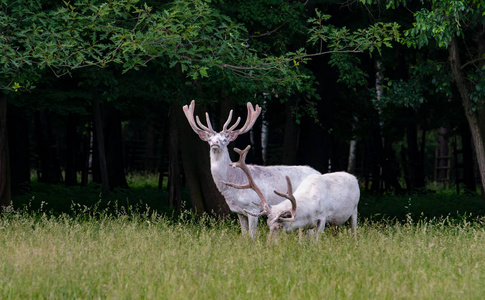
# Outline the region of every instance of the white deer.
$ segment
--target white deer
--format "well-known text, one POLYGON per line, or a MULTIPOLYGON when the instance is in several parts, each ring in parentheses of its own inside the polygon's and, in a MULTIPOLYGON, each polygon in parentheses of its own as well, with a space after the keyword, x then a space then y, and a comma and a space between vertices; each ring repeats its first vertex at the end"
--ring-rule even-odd
MULTIPOLYGON (((259 202, 259 197, 252 190, 235 190, 222 183, 222 181, 228 181, 238 184, 242 184, 246 179, 244 173, 239 169, 230 167, 231 161, 227 147, 230 142, 235 140, 238 135, 248 132, 252 127, 261 112, 261 108, 257 105, 255 110, 250 102, 247 103, 248 116, 244 125, 239 129, 235 129, 238 125, 240 121, 239 116, 234 125, 228 128, 232 118, 233 111, 231 110, 221 132, 214 131, 210 122, 209 116, 206 112, 207 127, 199 121, 198 115, 194 118, 195 101, 192 101, 189 106, 186 105, 182 108, 191 127, 199 136, 204 141, 208 141, 210 148, 210 154, 211 172, 215 183, 218 189, 224 197, 231 211, 237 214, 244 233, 249 232, 250 237, 255 238, 258 219, 255 215, 260 212, 260 206, 254 202, 259 202), (254 215, 248 214, 249 211, 254 215)), ((273 188, 284 189, 284 179, 286 175, 290 177, 294 185, 298 186, 303 179, 311 174, 319 174, 319 172, 308 166, 268 166, 248 165, 254 177, 258 182, 262 192, 271 205, 278 204, 284 200, 273 193, 273 188)))
MULTIPOLYGON (((240 154, 240 158, 238 162, 232 164, 233 167, 238 167, 245 173, 250 183, 243 185, 225 182, 222 183, 238 189, 250 189, 254 190, 261 200, 260 204, 263 209, 262 213, 254 214, 257 218, 263 215, 268 215, 267 223, 270 228, 269 238, 275 235, 277 229, 283 228, 287 231, 298 229, 311 229, 315 228, 315 237, 317 241, 320 234, 324 229, 326 223, 336 226, 344 224, 350 217, 351 223, 351 227, 355 235, 357 224, 357 208, 360 196, 360 191, 357 179, 351 174, 344 172, 327 173, 322 175, 316 174, 311 174, 303 180, 293 194, 292 183, 289 177, 286 175, 287 189, 287 193, 284 194, 275 190, 274 193, 283 198, 290 200, 281 202, 275 205, 270 205, 267 201, 252 177, 251 171, 245 163, 245 159, 249 146, 244 150, 234 149, 240 154)), ((247 213, 253 216, 253 212, 248 211, 247 213)))

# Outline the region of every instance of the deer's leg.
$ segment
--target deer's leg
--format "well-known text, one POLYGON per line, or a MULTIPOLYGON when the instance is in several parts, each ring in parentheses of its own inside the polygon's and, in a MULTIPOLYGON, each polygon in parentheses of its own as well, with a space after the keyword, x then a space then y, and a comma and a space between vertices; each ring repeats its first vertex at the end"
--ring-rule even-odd
POLYGON ((315 229, 315 240, 318 241, 321 234, 322 233, 323 233, 325 226, 325 219, 323 220, 319 220, 317 221, 317 225, 315 229))
POLYGON ((249 225, 249 233, 250 237, 254 239, 256 236, 256 231, 258 223, 258 217, 255 217, 250 215, 248 216, 247 217, 249 225))
POLYGON ((237 214, 241 227, 241 230, 243 234, 247 234, 249 229, 248 216, 241 214, 237 214))

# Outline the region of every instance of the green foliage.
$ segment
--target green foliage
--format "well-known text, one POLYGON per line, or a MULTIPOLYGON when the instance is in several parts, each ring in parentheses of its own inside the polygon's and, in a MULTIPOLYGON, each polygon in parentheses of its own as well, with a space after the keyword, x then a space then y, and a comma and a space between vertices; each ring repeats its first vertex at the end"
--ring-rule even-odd
POLYGON ((347 53, 332 53, 329 63, 332 66, 338 68, 339 72, 339 77, 338 81, 346 84, 350 87, 355 91, 357 86, 366 86, 369 75, 365 71, 360 68, 361 61, 359 57, 353 54, 347 53))
POLYGON ((382 85, 384 92, 378 102, 376 97, 373 101, 375 105, 384 108, 390 104, 418 109, 423 103, 433 97, 446 101, 452 97, 451 87, 452 81, 450 70, 439 62, 429 60, 422 62, 417 62, 417 64, 409 66, 410 80, 383 78, 382 85))
POLYGON ((122 0, 105 3, 96 1, 78 0, 72 4, 67 2, 50 8, 41 1, 26 1, 22 0, 13 2, 3 0, 1 4, 0 24, 2 24, 0 50, 0 62, 2 69, 0 76, 0 88, 18 90, 19 88, 30 89, 38 78, 39 70, 50 68, 58 77, 74 69, 90 66, 103 67, 116 59, 121 47, 119 41, 138 26, 141 21, 145 20, 148 12, 135 6, 138 1, 132 0, 122 0))
POLYGON ((473 16, 474 10, 471 6, 464 1, 446 0, 448 1, 432 1, 431 9, 423 8, 414 14, 415 20, 413 24, 413 28, 404 31, 404 36, 408 38, 405 41, 406 45, 414 47, 422 47, 428 45, 430 37, 434 40, 439 47, 447 47, 453 37, 458 36, 463 38, 464 35, 462 26, 470 21, 470 16, 473 16))
MULTIPOLYGON (((403 29, 403 37, 400 41, 409 48, 421 49, 421 53, 430 56, 429 60, 413 62, 412 71, 412 77, 408 80, 388 81, 388 99, 395 99, 396 103, 408 106, 415 106, 424 101, 424 94, 429 92, 431 87, 433 92, 450 98, 452 93, 450 89, 452 80, 450 70, 438 59, 431 61, 431 57, 436 55, 435 47, 446 49, 454 38, 467 45, 462 52, 463 61, 462 68, 471 86, 469 96, 472 100, 472 110, 477 111, 483 107, 485 96, 485 86, 483 61, 485 57, 480 57, 479 48, 468 41, 479 39, 476 34, 485 24, 485 6, 482 1, 459 1, 455 0, 437 1, 409 1, 394 0, 385 2, 386 9, 391 10, 403 5, 410 10, 414 9, 412 27, 403 29)), ((373 0, 361 0, 362 3, 369 5, 382 4, 373 0)))
MULTIPOLYGON (((480 68, 475 69, 468 73, 468 80, 474 85, 474 89, 472 89, 469 96, 472 101, 472 110, 475 111, 483 109, 485 105, 485 64, 480 68)), ((485 56, 484 59, 485 61, 485 56)))
POLYGON ((331 54, 330 65, 337 67, 340 73, 339 81, 343 82, 354 89, 357 85, 364 86, 367 82, 368 75, 360 68, 360 59, 354 54, 368 52, 371 56, 376 50, 380 56, 383 47, 392 48, 392 43, 400 41, 399 23, 393 22, 386 23, 382 22, 377 22, 366 27, 352 30, 344 26, 340 28, 327 23, 331 17, 316 9, 316 17, 308 20, 311 25, 309 32, 309 37, 308 41, 311 45, 319 47, 318 55, 327 54, 331 54))
POLYGON ((392 48, 392 41, 398 42, 400 39, 399 24, 395 23, 388 23, 378 22, 367 27, 352 31, 346 27, 338 28, 332 25, 324 25, 331 17, 322 13, 316 9, 316 18, 310 18, 308 21, 312 26, 309 32, 309 42, 314 45, 320 43, 326 43, 330 52, 343 52, 358 53, 368 51, 371 53, 376 50, 380 53, 382 47, 387 47, 392 48))
MULTIPOLYGON (((345 28, 321 25, 328 18, 317 11, 317 17, 309 20, 312 27, 309 33, 311 43, 325 42, 330 50, 308 55, 304 49, 288 53, 284 47, 280 54, 263 55, 261 45, 253 48, 247 43, 249 34, 246 28, 221 12, 207 1, 173 1, 156 10, 135 0, 121 0, 109 2, 78 0, 47 8, 41 1, 30 1, 2 2, 1 24, 9 24, 2 29, 1 61, 3 69, 0 79, 1 88, 15 91, 33 88, 33 83, 38 80, 39 70, 50 68, 58 77, 73 70, 90 66, 105 67, 113 63, 122 65, 124 70, 137 69, 158 58, 166 58, 169 67, 179 66, 182 72, 193 80, 216 76, 243 78, 243 81, 255 82, 264 90, 275 94, 295 89, 304 91, 309 89, 307 73, 301 71, 298 65, 307 61, 310 56, 338 52, 357 52, 378 50, 384 46, 391 46, 391 40, 398 40, 397 24, 378 23, 352 32, 345 28), (274 90, 278 86, 280 91, 274 90)), ((273 10, 272 23, 282 22, 285 15, 297 25, 303 5, 283 4, 279 8, 285 12, 273 10)), ((264 28, 268 26, 262 17, 256 18, 264 28)), ((240 17, 248 21, 249 16, 242 11, 240 17)), ((243 83, 241 91, 249 85, 243 83)), ((303 31, 302 26, 296 31, 303 31)))

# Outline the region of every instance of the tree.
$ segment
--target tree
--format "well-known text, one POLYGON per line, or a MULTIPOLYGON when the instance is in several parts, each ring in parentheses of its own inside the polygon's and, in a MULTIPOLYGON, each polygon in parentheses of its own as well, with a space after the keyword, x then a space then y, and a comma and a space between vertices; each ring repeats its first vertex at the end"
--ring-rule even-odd
MULTIPOLYGON (((390 10, 402 5, 414 10, 412 27, 404 30, 404 38, 402 42, 410 48, 421 49, 425 47, 430 48, 435 47, 448 50, 448 66, 453 76, 453 81, 457 88, 472 136, 482 184, 482 191, 485 190, 485 84, 485 33, 483 29, 485 22, 485 6, 482 1, 477 0, 467 1, 431 1, 421 4, 397 0, 386 2, 386 8, 390 10)), ((360 2, 371 4, 376 2, 371 0, 364 0, 360 2)))
POLYGON ((0 74, 0 89, 3 93, 0 102, 2 109, 0 124, 0 139, 2 143, 2 148, 0 152, 0 204, 4 206, 10 203, 8 157, 6 146, 7 134, 5 124, 7 101, 7 94, 33 89, 44 69, 51 69, 56 76, 62 76, 73 70, 90 66, 103 67, 117 59, 121 44, 117 38, 135 28, 139 21, 144 19, 148 12, 135 6, 137 1, 125 0, 115 1, 105 4, 101 2, 85 1, 77 1, 72 5, 67 2, 63 5, 57 6, 46 1, 28 1, 22 0, 13 2, 1 0, 0 24, 2 24, 0 39, 0 63, 2 67, 0 74))
MULTIPOLYGON (((309 33, 309 42, 318 46, 317 52, 309 53, 303 48, 276 55, 265 55, 259 48, 253 49, 247 44, 248 30, 205 1, 174 1, 155 7, 164 9, 157 10, 133 0, 120 0, 107 2, 79 0, 58 5, 43 1, 31 1, 21 0, 13 3, 3 0, 0 24, 4 24, 1 33, 0 61, 2 68, 0 75, 0 88, 11 93, 34 88, 42 71, 49 68, 58 77, 69 74, 86 67, 106 67, 114 64, 121 66, 124 72, 156 63, 165 68, 179 67, 187 83, 198 84, 212 78, 224 81, 226 86, 230 86, 232 95, 245 90, 246 95, 253 93, 289 94, 293 91, 309 89, 308 74, 301 66, 313 56, 335 53, 355 53, 377 49, 393 40, 397 31, 397 24, 376 24, 354 30, 327 25, 328 16, 319 12, 310 20, 312 27, 309 33)), ((6 169, 6 164, 2 163, 0 169, 6 169)), ((8 101, 3 96, 2 101, 8 101)))

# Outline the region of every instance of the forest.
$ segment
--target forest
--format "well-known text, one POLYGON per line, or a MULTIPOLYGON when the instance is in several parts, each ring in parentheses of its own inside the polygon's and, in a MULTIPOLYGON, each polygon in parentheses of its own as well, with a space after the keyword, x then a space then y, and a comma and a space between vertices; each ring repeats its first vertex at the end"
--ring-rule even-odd
POLYGON ((271 0, 226 1, 222 0, 202 1, 75 0, 63 2, 46 0, 0 0, 0 207, 12 204, 12 197, 31 192, 33 179, 46 184, 86 187, 92 182, 99 184, 102 194, 131 187, 126 178, 130 174, 157 174, 159 188, 168 191, 167 206, 179 210, 186 201, 197 213, 228 214, 229 210, 213 181, 210 171, 209 146, 192 131, 181 108, 195 99, 196 113, 203 121, 206 111, 215 130, 221 130, 230 110, 245 123, 247 115, 246 102, 261 106, 262 112, 250 132, 240 135, 229 147, 233 160, 238 160, 233 148, 252 146, 246 162, 261 165, 308 165, 323 173, 345 170, 357 176, 364 192, 385 194, 425 193, 441 189, 452 189, 459 193, 484 194, 485 173, 485 4, 480 0, 461 1, 373 0, 347 1, 319 0, 293 1, 271 0))

